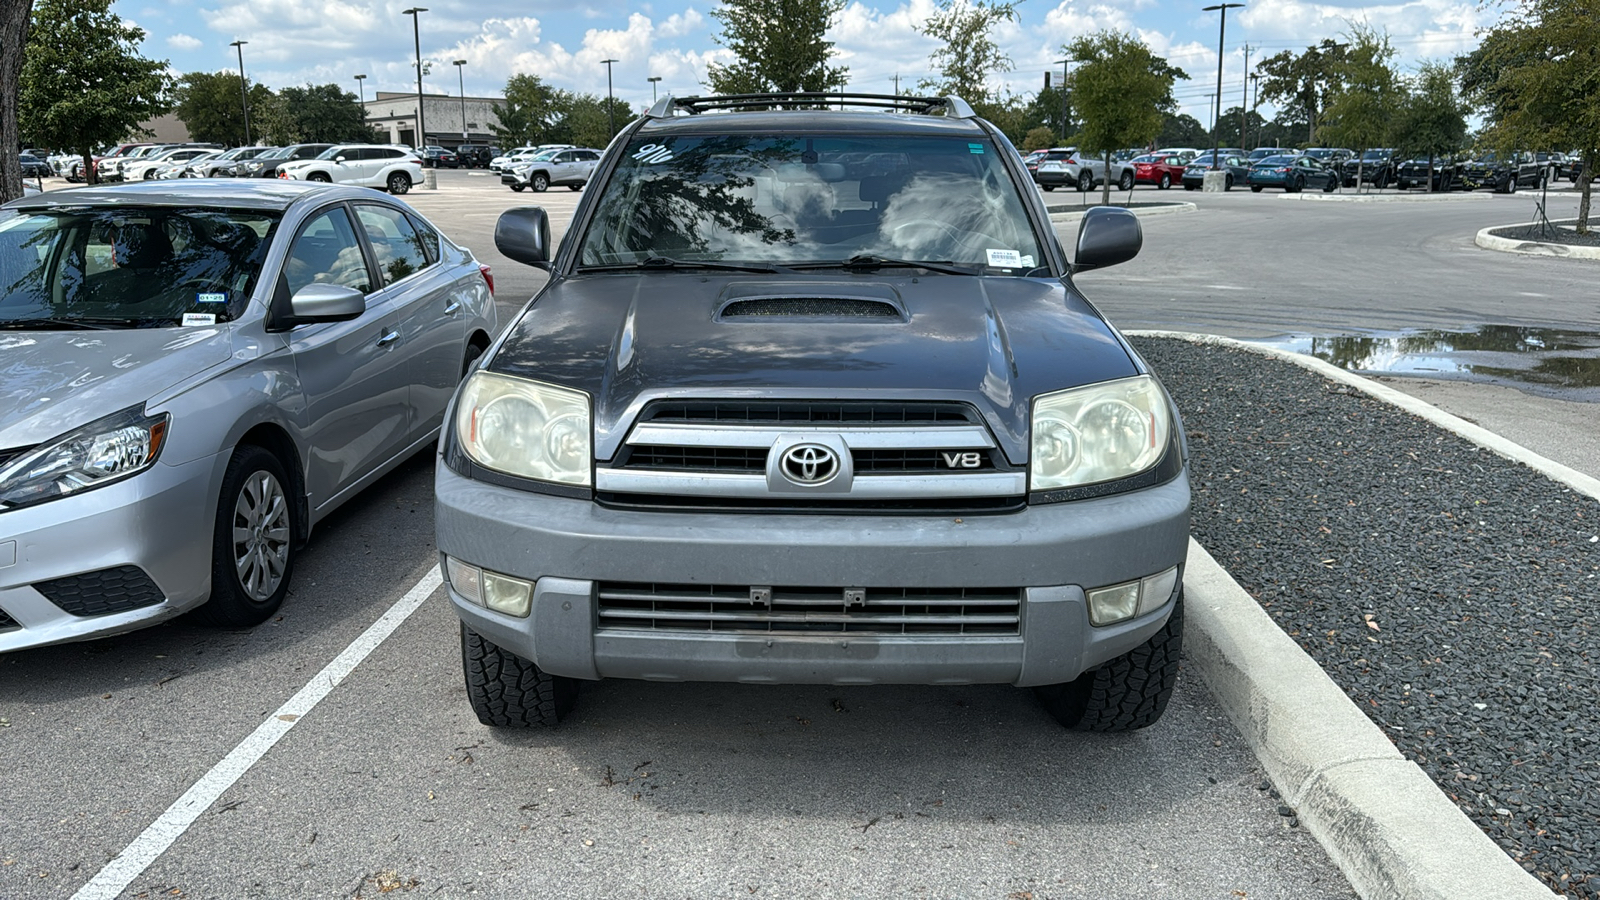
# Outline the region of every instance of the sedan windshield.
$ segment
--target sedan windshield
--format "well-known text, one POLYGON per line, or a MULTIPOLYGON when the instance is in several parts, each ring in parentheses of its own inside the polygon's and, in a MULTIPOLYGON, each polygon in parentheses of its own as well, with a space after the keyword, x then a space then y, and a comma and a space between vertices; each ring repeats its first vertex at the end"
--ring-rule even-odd
POLYGON ((119 206, 0 211, 0 329, 35 327, 173 327, 184 323, 224 321, 243 313, 279 216, 270 212, 217 209, 119 206))
POLYGON ((677 264, 846 264, 858 258, 875 258, 877 265, 932 261, 1024 275, 1044 258, 1019 192, 992 141, 965 137, 688 135, 663 138, 636 138, 624 151, 580 246, 581 267, 634 265, 665 259, 677 264))

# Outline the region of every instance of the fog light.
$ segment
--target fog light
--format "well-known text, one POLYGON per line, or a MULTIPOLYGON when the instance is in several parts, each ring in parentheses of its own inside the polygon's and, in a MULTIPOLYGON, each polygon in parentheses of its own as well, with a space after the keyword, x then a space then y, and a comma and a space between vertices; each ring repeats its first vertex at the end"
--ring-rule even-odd
POLYGON ((483 579, 482 570, 451 557, 445 556, 445 573, 450 586, 467 601, 480 606, 484 605, 482 585, 483 579))
POLYGON ((1178 574, 1177 566, 1142 580, 1141 585, 1138 615, 1142 615, 1160 608, 1170 599, 1177 584, 1178 574))
POLYGON ((529 582, 485 571, 483 575, 483 592, 486 608, 515 617, 524 618, 529 615, 533 585, 529 582))
POLYGON ((1126 583, 1090 590, 1087 594, 1091 623, 1096 626, 1113 624, 1133 617, 1137 611, 1140 592, 1140 581, 1126 583))

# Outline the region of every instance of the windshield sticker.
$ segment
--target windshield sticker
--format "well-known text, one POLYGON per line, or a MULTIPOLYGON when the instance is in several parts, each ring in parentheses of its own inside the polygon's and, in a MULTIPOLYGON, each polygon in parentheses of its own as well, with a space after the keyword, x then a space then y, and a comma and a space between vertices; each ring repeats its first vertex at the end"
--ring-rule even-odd
POLYGON ((656 144, 647 144, 642 147, 631 158, 645 164, 654 165, 670 161, 674 155, 667 146, 656 144))
POLYGON ((991 249, 986 250, 989 267, 1016 268, 1023 265, 1023 260, 1018 251, 1007 249, 991 249))
POLYGON ((191 313, 183 314, 181 323, 183 327, 202 327, 215 325, 217 317, 213 314, 191 313))
POLYGON ((970 154, 982 155, 985 151, 983 145, 979 143, 969 143, 968 146, 970 154))
POLYGON ((1021 266, 1025 268, 1035 268, 1035 258, 1031 255, 1021 255, 1021 266))
POLYGON ((196 302, 200 304, 221 304, 226 302, 226 293, 197 293, 196 302))

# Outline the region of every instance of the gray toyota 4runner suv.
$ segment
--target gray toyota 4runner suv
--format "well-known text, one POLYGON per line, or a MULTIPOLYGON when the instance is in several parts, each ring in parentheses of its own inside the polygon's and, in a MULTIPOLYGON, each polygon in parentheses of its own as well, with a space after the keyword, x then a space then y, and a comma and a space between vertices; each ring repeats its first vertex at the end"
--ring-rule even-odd
POLYGON ((1002 134, 957 98, 785 94, 666 99, 615 138, 553 256, 545 212, 533 207, 504 212, 495 242, 506 257, 550 271, 550 279, 460 388, 447 421, 436 480, 437 540, 449 595, 459 616, 467 695, 482 723, 551 726, 571 710, 581 681, 605 678, 763 683, 1005 683, 1035 688, 1049 712, 1069 728, 1115 731, 1146 727, 1161 716, 1177 678, 1190 497, 1180 416, 1150 368, 1072 283, 1074 273, 1132 259, 1143 241, 1137 219, 1123 209, 1090 209, 1068 260, 1019 156, 1002 134))

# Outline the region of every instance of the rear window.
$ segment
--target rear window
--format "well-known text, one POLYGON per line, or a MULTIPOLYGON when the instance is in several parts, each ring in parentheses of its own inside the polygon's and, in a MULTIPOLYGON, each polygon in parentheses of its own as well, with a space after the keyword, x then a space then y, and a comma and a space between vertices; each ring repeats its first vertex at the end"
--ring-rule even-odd
POLYGON ((0 211, 0 329, 34 320, 75 321, 90 327, 170 327, 182 324, 186 315, 210 316, 222 322, 241 315, 255 286, 264 254, 279 221, 276 212, 189 208, 119 206, 106 208, 0 211))

